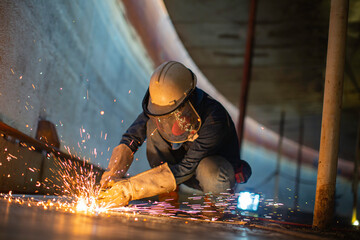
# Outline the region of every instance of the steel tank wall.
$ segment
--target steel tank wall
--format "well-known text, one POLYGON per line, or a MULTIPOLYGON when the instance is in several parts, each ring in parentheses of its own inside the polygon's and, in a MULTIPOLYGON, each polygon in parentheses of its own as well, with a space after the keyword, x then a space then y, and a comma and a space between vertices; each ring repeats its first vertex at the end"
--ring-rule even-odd
MULTIPOLYGON (((141 111, 141 101, 148 84, 148 79, 154 67, 131 25, 127 23, 121 2, 117 1, 78 0, 76 1, 6 0, 0 2, 0 120, 13 127, 35 138, 38 119, 45 119, 55 123, 61 142, 61 148, 101 166, 105 168, 113 147, 119 143, 122 134, 141 111)), ((130 172, 139 172, 148 168, 147 164, 139 164, 135 161, 130 172)), ((143 148, 135 158, 145 156, 143 148)))

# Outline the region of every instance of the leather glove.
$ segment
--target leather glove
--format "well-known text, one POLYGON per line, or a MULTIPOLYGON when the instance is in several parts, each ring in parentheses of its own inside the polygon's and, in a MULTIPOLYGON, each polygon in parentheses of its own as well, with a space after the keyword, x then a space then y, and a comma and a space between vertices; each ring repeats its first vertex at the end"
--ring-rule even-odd
POLYGON ((135 200, 153 196, 174 191, 177 187, 174 175, 172 173, 167 163, 166 163, 159 166, 141 173, 135 176, 128 179, 122 180, 113 184, 111 188, 107 190, 101 190, 98 198, 98 202, 100 206, 116 207, 123 206, 127 205, 131 200, 135 200))
POLYGON ((246 161, 242 160, 240 160, 240 166, 235 169, 235 178, 237 183, 246 183, 252 174, 252 171, 250 166, 246 161))
POLYGON ((111 186, 114 182, 115 181, 121 179, 125 174, 129 168, 133 160, 133 153, 131 149, 126 145, 125 144, 121 144, 114 148, 114 149, 111 156, 107 171, 103 173, 100 183, 102 187, 107 187, 111 186))

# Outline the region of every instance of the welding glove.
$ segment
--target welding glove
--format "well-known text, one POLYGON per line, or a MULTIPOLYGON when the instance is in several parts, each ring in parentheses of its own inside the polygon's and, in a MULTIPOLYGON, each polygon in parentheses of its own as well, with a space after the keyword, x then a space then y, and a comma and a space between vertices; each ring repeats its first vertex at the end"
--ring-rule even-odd
POLYGON ((115 181, 121 179, 125 174, 129 168, 133 160, 133 153, 131 149, 126 145, 125 144, 121 144, 114 148, 108 167, 108 171, 104 172, 100 181, 101 186, 104 187, 108 187, 112 185, 115 181))
POLYGON ((127 205, 129 201, 136 200, 157 195, 170 192, 175 190, 177 186, 174 175, 172 173, 167 163, 146 171, 128 179, 122 180, 113 184, 113 186, 109 189, 100 191, 98 199, 100 206, 107 206, 116 207, 123 206, 127 205))
POLYGON ((240 166, 235 169, 235 178, 237 183, 246 183, 252 174, 252 171, 250 166, 246 161, 242 160, 240 160, 241 162, 240 166))

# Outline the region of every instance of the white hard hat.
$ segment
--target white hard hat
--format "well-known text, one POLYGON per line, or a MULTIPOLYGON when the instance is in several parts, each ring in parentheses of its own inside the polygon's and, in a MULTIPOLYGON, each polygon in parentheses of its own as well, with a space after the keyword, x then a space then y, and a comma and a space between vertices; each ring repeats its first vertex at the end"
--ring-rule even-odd
POLYGON ((157 67, 151 77, 148 91, 145 95, 142 105, 144 111, 157 126, 158 131, 164 138, 170 142, 178 143, 188 141, 193 141, 196 137, 201 125, 201 121, 200 117, 189 100, 190 95, 192 94, 196 87, 197 80, 195 75, 181 63, 173 61, 162 63, 158 68, 157 67))
POLYGON ((182 64, 178 62, 173 61, 169 61, 164 63, 157 67, 151 77, 149 87, 149 96, 146 108, 151 115, 163 115, 173 111, 179 107, 190 95, 196 87, 197 80, 195 75, 187 68, 182 64))

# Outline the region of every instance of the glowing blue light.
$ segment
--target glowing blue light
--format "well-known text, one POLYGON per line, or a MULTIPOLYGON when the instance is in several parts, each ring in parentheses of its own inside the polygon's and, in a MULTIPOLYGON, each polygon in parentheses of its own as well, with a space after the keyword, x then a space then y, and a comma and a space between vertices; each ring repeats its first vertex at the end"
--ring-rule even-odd
POLYGON ((238 203, 237 207, 242 210, 255 211, 257 211, 259 203, 260 197, 260 195, 258 194, 247 192, 240 192, 239 195, 238 199, 238 203))

